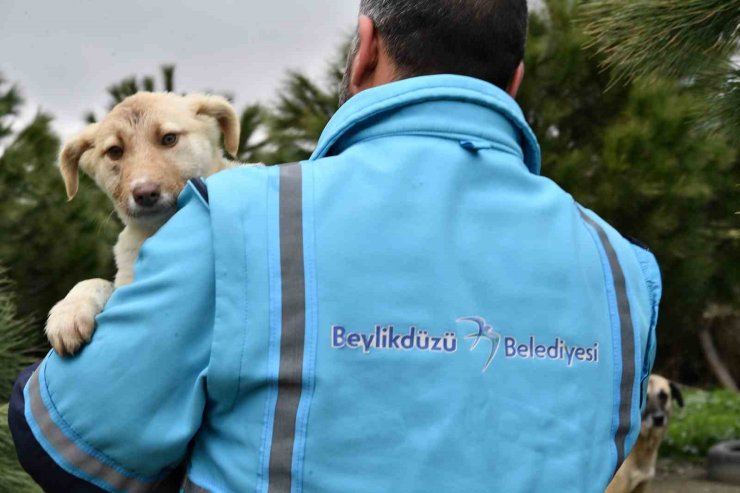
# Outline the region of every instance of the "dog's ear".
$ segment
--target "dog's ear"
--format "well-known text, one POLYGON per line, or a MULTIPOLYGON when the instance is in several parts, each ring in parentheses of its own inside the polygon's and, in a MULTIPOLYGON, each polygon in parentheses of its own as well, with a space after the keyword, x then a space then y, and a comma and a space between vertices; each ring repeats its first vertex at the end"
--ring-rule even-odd
POLYGON ((675 382, 670 382, 671 396, 677 403, 680 407, 684 407, 684 399, 680 388, 675 382))
POLYGON ((93 141, 95 133, 97 129, 97 124, 92 124, 85 129, 76 136, 66 142, 61 151, 59 161, 60 171, 65 183, 67 195, 70 201, 76 196, 79 185, 79 166, 82 155, 93 147, 93 141))
POLYGON ((222 132, 224 139, 224 149, 232 156, 236 156, 239 149, 240 125, 239 119, 232 105, 223 97, 211 95, 193 95, 189 96, 194 102, 196 114, 209 116, 216 119, 222 132))

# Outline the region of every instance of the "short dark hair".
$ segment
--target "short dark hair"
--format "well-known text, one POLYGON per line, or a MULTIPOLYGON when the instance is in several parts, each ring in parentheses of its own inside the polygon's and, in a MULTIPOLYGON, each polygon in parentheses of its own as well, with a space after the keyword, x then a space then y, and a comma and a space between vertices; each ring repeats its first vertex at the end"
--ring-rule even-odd
POLYGON ((524 55, 527 33, 528 9, 526 0, 361 0, 360 12, 373 20, 380 35, 386 41, 388 52, 400 72, 399 76, 408 77, 446 73, 470 76, 487 81, 503 89, 507 87, 524 55))

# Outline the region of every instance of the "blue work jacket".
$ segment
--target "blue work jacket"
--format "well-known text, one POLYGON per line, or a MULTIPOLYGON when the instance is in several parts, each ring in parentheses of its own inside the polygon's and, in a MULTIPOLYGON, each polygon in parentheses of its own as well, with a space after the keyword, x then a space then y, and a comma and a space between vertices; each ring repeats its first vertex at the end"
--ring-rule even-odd
POLYGON ((63 359, 50 352, 16 397, 15 428, 26 426, 38 456, 46 455, 57 472, 109 492, 143 492, 182 488, 189 492, 235 493, 602 492, 638 437, 644 384, 652 366, 661 281, 654 255, 633 244, 540 173, 540 148, 517 103, 494 85, 462 76, 438 75, 405 80, 364 91, 345 104, 330 121, 309 161, 285 166, 234 169, 189 184, 179 200, 180 210, 141 250, 134 284, 117 290, 101 316, 92 342, 75 358, 63 359), (184 461, 188 472, 181 486, 173 470, 184 461))

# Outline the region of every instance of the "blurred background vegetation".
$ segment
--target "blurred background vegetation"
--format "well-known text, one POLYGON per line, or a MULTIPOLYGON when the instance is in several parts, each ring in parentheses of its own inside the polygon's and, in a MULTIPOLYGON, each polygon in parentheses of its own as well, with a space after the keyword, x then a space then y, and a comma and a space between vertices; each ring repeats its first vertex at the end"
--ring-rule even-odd
MULTIPOLYGON (((623 232, 648 244, 661 262, 665 288, 658 330, 659 346, 656 371, 683 384, 708 388, 721 386, 731 390, 724 393, 690 392, 687 405, 666 443, 667 450, 678 455, 701 455, 714 439, 739 437, 737 383, 740 379, 740 157, 740 77, 737 64, 740 5, 739 0, 643 0, 626 3, 619 0, 547 0, 543 9, 532 12, 524 85, 518 100, 543 147, 543 172, 623 232), (703 427, 694 421, 705 412, 734 416, 703 427)), ((0 279, 0 389, 7 397, 13 378, 30 358, 42 355, 48 348, 42 333, 45 314, 77 281, 95 277, 113 278, 111 249, 120 226, 107 199, 86 179, 76 200, 68 204, 56 163, 59 139, 50 128, 51 114, 39 114, 23 129, 13 125, 22 106, 22 82, 0 81, 0 231, 0 279)), ((283 163, 307 158, 330 117, 337 110, 337 95, 346 56, 346 46, 330 64, 324 80, 312 80, 301 73, 289 72, 273 101, 242 109, 243 136, 239 159, 248 162, 283 163)), ((108 88, 111 106, 139 90, 176 90, 175 68, 167 65, 158 76, 133 77, 108 88)), ((23 491, 11 486, 12 475, 0 473, 0 491, 23 491)), ((8 449, 0 435, 0 472, 8 449)), ((92 122, 101 115, 88 114, 85 119, 92 122)))
POLYGON ((669 428, 661 449, 661 455, 693 461, 702 461, 711 447, 722 441, 737 439, 740 435, 740 394, 724 389, 709 391, 690 389, 683 392, 685 399, 685 408, 674 409, 669 428))

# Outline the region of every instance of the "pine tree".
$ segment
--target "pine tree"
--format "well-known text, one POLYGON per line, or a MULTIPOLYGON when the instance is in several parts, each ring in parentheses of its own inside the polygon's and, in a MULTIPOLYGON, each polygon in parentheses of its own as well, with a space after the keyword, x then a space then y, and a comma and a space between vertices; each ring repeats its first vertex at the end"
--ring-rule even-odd
MULTIPOLYGON (((29 319, 18 317, 15 302, 15 297, 12 291, 12 284, 8 281, 4 270, 0 268, 0 402, 6 402, 11 392, 13 384, 20 371, 34 360, 33 353, 37 348, 32 323, 29 319)), ((0 491, 5 492, 32 493, 40 491, 20 467, 17 461, 15 450, 7 424, 7 404, 3 403, 0 407, 0 491)))
MULTIPOLYGON (((42 113, 37 114, 32 121, 17 131, 12 130, 23 102, 17 90, 0 81, 0 132, 5 135, 0 144, 3 150, 0 156, 0 193, 4 198, 0 205, 0 264, 7 266, 9 277, 15 282, 18 292, 18 309, 23 316, 34 315, 40 322, 53 304, 62 299, 78 281, 94 277, 110 278, 113 272, 111 249, 119 228, 113 216, 113 208, 108 199, 89 180, 82 178, 79 196, 72 202, 68 202, 63 182, 56 163, 60 144, 50 125, 52 116, 42 113)), ((41 322, 37 326, 38 341, 43 341, 41 322)))
POLYGON ((233 157, 239 161, 246 163, 250 163, 269 162, 269 155, 267 155, 265 150, 268 143, 266 138, 264 125, 265 111, 261 105, 257 104, 252 104, 245 107, 242 111, 240 118, 240 125, 241 129, 240 136, 239 150, 237 155, 233 157))
POLYGON ((633 80, 639 77, 664 77, 683 80, 684 84, 693 87, 712 102, 710 115, 714 116, 716 124, 733 126, 735 132, 740 130, 740 68, 735 58, 740 52, 740 0, 643 0, 628 2, 621 0, 594 0, 584 8, 584 19, 588 22, 586 30, 598 52, 603 56, 603 66, 612 67, 615 81, 633 80))
POLYGON ((324 81, 313 81, 305 74, 293 71, 289 72, 281 90, 278 94, 276 103, 266 109, 264 118, 267 129, 267 144, 264 159, 265 163, 287 163, 307 159, 312 153, 326 125, 339 107, 339 91, 343 76, 343 67, 349 46, 347 42, 340 50, 339 54, 329 63, 326 76, 324 81))

